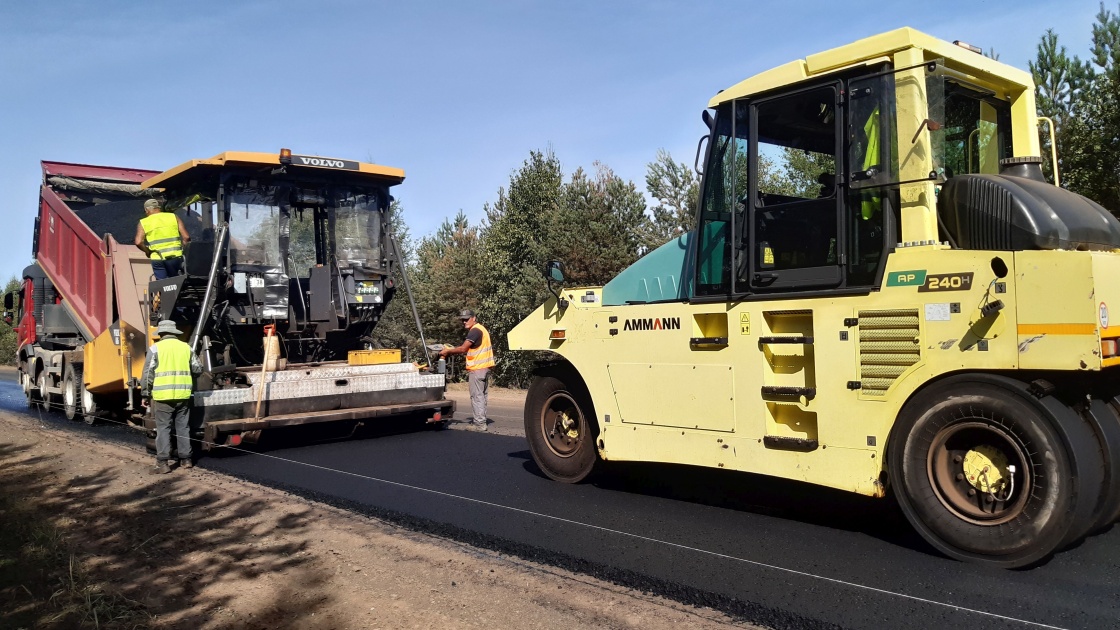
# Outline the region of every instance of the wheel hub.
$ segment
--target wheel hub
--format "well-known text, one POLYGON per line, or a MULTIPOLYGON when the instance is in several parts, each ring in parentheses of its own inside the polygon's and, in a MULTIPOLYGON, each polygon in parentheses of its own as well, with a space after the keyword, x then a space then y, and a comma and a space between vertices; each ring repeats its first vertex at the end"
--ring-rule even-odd
POLYGON ((998 525, 1014 519, 1022 512, 1031 489, 1031 461, 1016 439, 1001 427, 983 421, 955 423, 941 428, 935 437, 927 456, 927 471, 932 488, 939 501, 959 518, 971 523, 985 525, 998 525))
POLYGON ((566 433, 570 438, 578 438, 578 425, 577 421, 569 416, 565 411, 559 414, 558 426, 562 433, 566 433))
POLYGON ((990 445, 980 445, 964 454, 962 465, 966 479, 977 491, 994 494, 1002 491, 1009 481, 1011 473, 1008 469, 1009 463, 1005 454, 995 447, 990 445))
POLYGON ((541 416, 542 431, 546 438, 549 449, 555 454, 561 457, 570 457, 578 450, 580 439, 581 418, 579 409, 573 400, 565 393, 557 393, 545 403, 541 416))

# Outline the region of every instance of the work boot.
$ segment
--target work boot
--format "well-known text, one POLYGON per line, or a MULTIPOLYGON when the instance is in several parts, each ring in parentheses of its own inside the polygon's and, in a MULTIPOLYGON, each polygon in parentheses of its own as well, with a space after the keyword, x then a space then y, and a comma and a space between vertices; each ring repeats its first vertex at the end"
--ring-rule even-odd
POLYGON ((152 470, 153 474, 166 474, 171 472, 171 468, 166 460, 157 461, 155 466, 152 470))
POLYGON ((179 460, 179 466, 184 469, 189 469, 194 467, 193 461, 189 458, 179 460))

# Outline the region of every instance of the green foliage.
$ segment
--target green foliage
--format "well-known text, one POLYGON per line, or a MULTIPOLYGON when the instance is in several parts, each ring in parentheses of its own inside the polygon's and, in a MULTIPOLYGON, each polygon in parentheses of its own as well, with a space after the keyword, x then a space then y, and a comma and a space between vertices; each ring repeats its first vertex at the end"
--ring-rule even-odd
POLYGON ((663 149, 659 149, 655 161, 648 164, 645 179, 648 193, 655 203, 651 209, 651 215, 647 218, 641 235, 643 251, 649 251, 691 230, 695 223, 699 200, 699 180, 694 171, 684 163, 676 163, 669 153, 663 149))
POLYGON ((1099 73, 1111 81, 1111 86, 1120 85, 1120 16, 1114 15, 1110 11, 1106 10, 1103 2, 1101 2, 1096 24, 1092 28, 1092 45, 1093 63, 1100 69, 1099 73))
POLYGON ((527 353, 509 353, 506 335, 518 322, 538 307, 548 294, 541 272, 549 254, 547 230, 555 224, 564 189, 561 165, 553 152, 533 151, 520 169, 512 175, 508 190, 500 189, 496 203, 486 206, 487 223, 482 234, 484 292, 481 296, 480 318, 491 332, 499 365, 496 374, 498 382, 522 385, 527 383, 534 358, 527 353))
POLYGON ((1120 86, 1110 78, 1101 76, 1095 82, 1097 88, 1086 94, 1081 100, 1079 112, 1065 126, 1064 148, 1061 154, 1062 176, 1061 182, 1063 186, 1096 201, 1115 214, 1120 214, 1120 101, 1116 94, 1120 86))
MULTIPOLYGON (((11 325, 0 320, 0 365, 12 365, 16 364, 17 340, 16 334, 11 325)), ((20 280, 14 276, 8 280, 3 290, 4 294, 20 288, 20 280)), ((13 324, 19 323, 13 320, 13 324)))
POLYGON ((802 198, 813 198, 819 196, 822 183, 820 179, 823 174, 828 174, 834 177, 836 172, 835 157, 830 154, 825 154, 790 148, 783 148, 782 152, 781 171, 773 175, 787 184, 782 187, 788 190, 785 194, 802 198))
MULTIPOLYGON (((372 335, 376 346, 382 348, 402 348, 402 355, 406 360, 423 361, 424 357, 419 336, 405 286, 404 273, 408 273, 411 284, 415 284, 417 268, 415 259, 415 248, 407 225, 404 219, 404 211, 399 201, 395 200, 390 204, 389 211, 390 231, 401 251, 403 270, 399 265, 394 271, 393 280, 397 288, 395 296, 388 305, 372 335)), ((413 286, 414 293, 417 287, 413 286)))
MULTIPOLYGON (((415 272, 412 277, 419 312, 428 343, 447 343, 459 346, 465 337, 465 331, 458 317, 460 310, 467 308, 481 312, 481 303, 484 296, 482 254, 478 226, 472 226, 464 213, 460 211, 454 220, 445 220, 435 234, 421 240, 416 252, 415 272)), ((490 321, 482 321, 483 325, 490 326, 490 321)))
POLYGON ((624 181, 603 164, 596 164, 596 177, 592 180, 582 169, 578 169, 563 188, 561 203, 548 228, 549 241, 546 245, 551 257, 564 261, 566 269, 566 284, 573 286, 601 286, 638 259, 641 242, 641 228, 646 220, 644 199, 633 183, 624 181))
MULTIPOLYGON (((534 151, 511 177, 508 189, 500 189, 496 203, 486 206, 487 223, 478 236, 480 256, 466 253, 474 249, 447 246, 448 239, 437 234, 444 251, 433 249, 432 257, 447 263, 443 266, 429 265, 423 269, 423 282, 444 298, 444 309, 432 311, 436 327, 443 318, 453 320, 458 308, 476 308, 482 323, 490 329, 498 360, 495 378, 499 384, 526 385, 536 356, 530 353, 508 353, 507 332, 550 297, 542 272, 545 262, 554 258, 565 262, 568 286, 594 286, 604 284, 639 257, 648 226, 644 199, 634 184, 620 178, 607 167, 597 163, 594 176, 578 168, 566 183, 559 161, 551 152, 534 151)), ((464 336, 460 326, 452 341, 459 344, 464 336)), ((453 225, 447 225, 444 233, 458 229, 453 225)))
POLYGON ((1065 46, 1059 46, 1058 35, 1051 29, 1047 29, 1039 44, 1035 61, 1028 63, 1036 85, 1036 105, 1040 115, 1050 117, 1059 128, 1066 121, 1073 111, 1076 100, 1085 86, 1085 82, 1091 73, 1088 67, 1075 56, 1071 59, 1067 54, 1065 46))
MULTIPOLYGON (((1067 56, 1065 47, 1059 45, 1057 34, 1048 29, 1041 39, 1035 61, 1029 65, 1036 82, 1036 102, 1039 113, 1055 121, 1061 180, 1064 187, 1099 202, 1115 214, 1120 212, 1120 52, 1120 17, 1105 8, 1102 1, 1092 29, 1092 56, 1090 62, 1067 56)), ((1045 138, 1043 149, 1048 152, 1050 139, 1045 138)))

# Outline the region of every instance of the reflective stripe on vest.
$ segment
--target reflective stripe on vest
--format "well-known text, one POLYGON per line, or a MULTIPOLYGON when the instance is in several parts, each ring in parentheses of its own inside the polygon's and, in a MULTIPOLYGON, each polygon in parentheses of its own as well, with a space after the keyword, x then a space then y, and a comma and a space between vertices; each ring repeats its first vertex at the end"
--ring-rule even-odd
POLYGON ((191 353, 190 346, 185 342, 172 338, 159 340, 154 346, 158 363, 155 370, 152 391, 152 399, 159 401, 185 400, 190 398, 192 389, 191 366, 191 353))
POLYGON ((490 336, 486 328, 481 325, 476 323, 471 329, 477 328, 481 331, 482 337, 477 347, 469 350, 466 355, 466 369, 470 371, 494 367, 496 363, 494 357, 492 349, 490 336))
POLYGON ((145 240, 150 251, 149 256, 153 259, 162 259, 180 257, 184 254, 178 227, 178 221, 174 213, 166 212, 161 212, 144 217, 140 222, 145 234, 145 240))

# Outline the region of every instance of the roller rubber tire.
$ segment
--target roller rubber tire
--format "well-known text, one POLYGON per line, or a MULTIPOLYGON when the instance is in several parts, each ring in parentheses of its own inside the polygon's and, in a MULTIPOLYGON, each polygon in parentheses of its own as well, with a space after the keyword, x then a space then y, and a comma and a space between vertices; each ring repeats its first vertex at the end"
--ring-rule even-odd
POLYGON ((591 405, 585 390, 574 378, 555 375, 541 375, 534 378, 528 390, 525 406, 525 432, 533 459, 539 468, 551 479, 567 483, 577 483, 583 481, 593 472, 599 459, 595 442, 598 434, 591 405))
POLYGON ((1087 411, 1096 433, 1096 437, 1100 441, 1105 462, 1106 477, 1101 499, 1091 534, 1105 530, 1120 518, 1120 396, 1109 402, 1093 399, 1087 411))
POLYGON ((891 483, 900 507, 916 530, 937 550, 955 559, 1005 568, 1018 568, 1041 562, 1068 541, 1067 537, 1091 511, 1082 497, 1090 494, 1094 503, 1101 484, 1076 473, 1090 467, 1086 451, 1091 439, 1083 422, 1071 427, 1059 426, 1077 415, 1053 399, 1037 400, 1028 394, 1025 384, 1001 377, 972 375, 943 380, 916 394, 903 409, 893 430, 888 448, 888 464, 891 483), (951 487, 935 475, 936 461, 951 461, 948 439, 944 444, 946 459, 937 459, 938 440, 941 435, 981 436, 976 446, 995 443, 1016 455, 1007 459, 1023 462, 1013 476, 1022 480, 1018 496, 1007 499, 1011 506, 997 518, 988 520, 970 515, 954 501, 951 487))
POLYGON ((1078 483, 1078 501, 1073 515, 1073 523, 1060 548, 1077 545, 1093 530, 1103 508, 1102 502, 1108 499, 1105 494, 1108 483, 1108 455, 1104 450, 1103 442, 1097 435, 1089 418, 1048 396, 1039 402, 1051 405, 1050 410, 1056 418, 1060 419, 1058 428, 1064 430, 1064 436, 1073 456, 1076 479, 1078 483))

